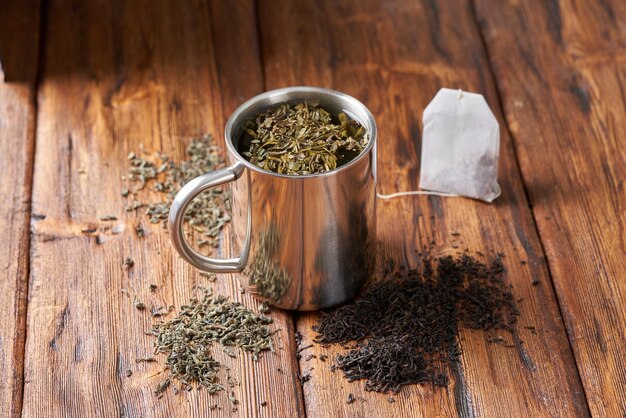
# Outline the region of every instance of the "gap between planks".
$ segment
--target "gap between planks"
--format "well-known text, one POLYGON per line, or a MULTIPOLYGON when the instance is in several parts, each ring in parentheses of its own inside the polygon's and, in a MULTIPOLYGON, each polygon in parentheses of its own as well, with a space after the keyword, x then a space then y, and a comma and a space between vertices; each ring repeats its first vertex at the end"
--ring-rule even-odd
POLYGON ((36 139, 38 119, 38 94, 43 72, 43 60, 45 49, 45 33, 47 22, 47 16, 46 11, 48 0, 39 0, 34 6, 33 15, 37 17, 36 27, 36 51, 31 55, 36 58, 34 76, 27 80, 29 91, 29 101, 33 112, 31 132, 28 139, 28 156, 25 169, 25 194, 28 198, 25 203, 25 210, 24 217, 26 236, 25 241, 25 264, 23 276, 16 278, 22 283, 17 283, 15 316, 16 314, 16 323, 14 347, 14 355, 22 356, 13 375, 13 379, 17 381, 17 392, 13 392, 13 398, 11 402, 11 416, 18 417, 22 415, 24 398, 25 374, 25 354, 27 334, 27 324, 30 276, 31 248, 32 238, 31 229, 34 170, 34 160, 36 149, 36 139))
MULTIPOLYGON (((504 129, 512 140, 512 152, 516 168, 520 175, 521 182, 524 192, 524 196, 529 208, 531 218, 533 222, 533 227, 537 237, 543 256, 547 262, 545 264, 553 293, 558 296, 555 298, 559 313, 559 317, 563 326, 563 329, 567 329, 564 317, 564 310, 555 285, 552 271, 542 236, 539 232, 537 221, 537 215, 534 210, 532 201, 530 197, 527 183, 522 173, 517 147, 514 134, 510 128, 508 119, 504 113, 504 105, 501 91, 497 76, 493 68, 491 52, 485 38, 484 31, 479 22, 476 7, 476 0, 469 0, 470 9, 480 40, 481 44, 486 56, 486 63, 491 77, 494 81, 495 93, 498 106, 503 112, 504 129)), ((573 353, 573 347, 570 333, 566 332, 570 352, 573 353)), ((575 360, 574 362, 578 378, 582 385, 582 378, 578 364, 575 360)), ((582 391, 585 397, 587 411, 587 415, 591 415, 586 391, 582 391)))

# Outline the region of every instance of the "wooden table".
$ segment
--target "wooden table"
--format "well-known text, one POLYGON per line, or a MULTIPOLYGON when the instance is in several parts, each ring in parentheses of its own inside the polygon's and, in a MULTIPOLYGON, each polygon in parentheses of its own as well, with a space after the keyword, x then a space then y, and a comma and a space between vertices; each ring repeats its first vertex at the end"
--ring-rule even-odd
MULTIPOLYGON (((412 417, 417 416, 623 416, 626 412, 626 92, 626 2, 574 0, 332 1, 247 0, 233 1, 98 1, 56 0, 40 4, 13 0, 0 12, 7 83, 0 83, 0 161, 3 173, 0 207, 2 237, 0 295, 0 407, 3 415, 38 417, 93 416, 207 416, 210 404, 221 404, 210 416, 412 417), (153 393, 162 364, 135 364, 135 359, 151 351, 150 315, 139 315, 119 289, 125 288, 152 304, 183 304, 192 297, 199 275, 173 252, 166 232, 149 225, 144 214, 125 213, 120 179, 127 167, 126 155, 143 144, 148 151, 162 151, 180 159, 190 138, 210 132, 221 141, 226 118, 242 101, 262 91, 288 85, 314 85, 335 88, 360 98, 374 113, 379 125, 379 190, 384 193, 415 189, 418 184, 422 111, 441 86, 483 93, 501 123, 500 198, 492 205, 469 200, 421 196, 378 202, 380 259, 415 266, 414 251, 433 240, 441 247, 450 246, 456 230, 470 250, 505 253, 510 282, 521 301, 520 342, 514 349, 488 343, 483 332, 461 331, 463 357, 447 390, 421 386, 404 388, 391 404, 385 395, 364 392, 362 382, 349 383, 319 360, 295 359, 294 332, 299 330, 309 342, 317 314, 275 313, 277 352, 256 363, 243 354, 228 363, 241 383, 235 389, 240 411, 232 413, 224 397, 213 398, 201 391, 157 399, 153 393), (116 213, 125 232, 115 235, 98 217, 116 213), (80 232, 87 227, 101 228, 100 241, 80 232), (138 223, 148 228, 149 236, 139 239, 133 231, 138 223), (121 267, 126 255, 136 260, 131 274, 121 267), (298 375, 310 371, 312 379, 301 386, 298 375), (366 402, 345 403, 349 392, 366 402), (160 292, 149 293, 149 283, 158 283, 160 292), (129 366, 135 370, 130 378, 123 373, 129 366)), ((257 305, 249 295, 241 295, 235 279, 220 276, 214 290, 252 307, 257 305)), ((337 350, 315 346, 311 353, 333 355, 337 350)))

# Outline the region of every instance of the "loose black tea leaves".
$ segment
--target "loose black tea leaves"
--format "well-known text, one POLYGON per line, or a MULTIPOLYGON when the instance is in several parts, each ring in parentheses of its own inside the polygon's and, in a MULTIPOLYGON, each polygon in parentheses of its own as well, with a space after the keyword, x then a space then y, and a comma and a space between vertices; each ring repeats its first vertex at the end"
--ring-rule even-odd
POLYGON ((291 104, 283 103, 257 116, 255 120, 248 121, 245 132, 240 142, 240 151, 243 156, 260 168, 278 173, 292 175, 303 175, 330 171, 355 158, 367 146, 368 138, 363 127, 343 113, 339 113, 335 121, 331 114, 320 106, 308 103, 291 104))
POLYGON ((519 313, 509 286, 504 281, 505 270, 499 257, 487 265, 465 254, 459 258, 448 256, 435 259, 424 258, 421 269, 392 273, 383 280, 368 287, 360 298, 323 316, 313 328, 317 333, 316 342, 327 344, 356 343, 334 360, 333 368, 341 370, 348 381, 365 380, 365 389, 380 392, 398 392, 403 385, 425 383, 444 386, 448 383, 447 367, 458 362, 461 354, 456 335, 460 327, 487 330, 503 330, 510 331, 519 313))
MULTIPOLYGON (((155 324, 149 333, 157 338, 153 346, 155 354, 163 353, 167 355, 166 365, 170 373, 166 380, 177 379, 184 387, 189 387, 192 383, 196 383, 207 389, 210 394, 226 390, 225 386, 218 381, 218 375, 221 365, 211 354, 213 344, 221 344, 228 356, 236 356, 230 347, 238 347, 252 355, 254 360, 258 359, 264 351, 273 350, 270 325, 273 319, 262 313, 257 314, 249 310, 239 303, 231 302, 222 296, 212 297, 210 290, 205 290, 201 300, 192 299, 189 304, 183 306, 177 317, 168 321, 155 324)), ((231 378, 226 380, 229 387, 234 380, 231 378)))
MULTIPOLYGON (((167 221, 171 204, 178 191, 189 181, 198 176, 217 169, 223 166, 223 159, 221 155, 221 149, 213 144, 211 134, 203 137, 193 139, 187 148, 188 159, 178 163, 173 162, 167 155, 159 154, 153 158, 147 159, 133 153, 128 155, 128 160, 130 165, 128 173, 124 178, 130 183, 122 191, 122 195, 128 199, 127 210, 131 211, 144 207, 151 223, 156 224, 161 223, 165 225, 167 221), (148 186, 161 197, 158 202, 145 202, 139 201, 140 193, 148 186)), ((191 202, 184 216, 185 225, 188 233, 194 231, 198 233, 200 237, 197 241, 197 245, 214 247, 218 246, 218 235, 230 219, 229 211, 230 205, 228 193, 217 187, 204 192, 191 202)), ((144 227, 138 226, 136 231, 139 237, 145 235, 144 227)))

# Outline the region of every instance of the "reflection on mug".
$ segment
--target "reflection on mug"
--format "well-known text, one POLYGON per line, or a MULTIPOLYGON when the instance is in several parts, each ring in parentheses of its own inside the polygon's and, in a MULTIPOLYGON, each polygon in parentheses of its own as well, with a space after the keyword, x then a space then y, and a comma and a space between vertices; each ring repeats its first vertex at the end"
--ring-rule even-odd
POLYGON ((273 222, 269 227, 259 233, 258 245, 258 249, 249 267, 244 273, 249 276, 249 291, 254 294, 257 294, 274 302, 279 302, 289 287, 291 282, 291 278, 287 272, 273 257, 279 247, 280 241, 280 232, 273 222))

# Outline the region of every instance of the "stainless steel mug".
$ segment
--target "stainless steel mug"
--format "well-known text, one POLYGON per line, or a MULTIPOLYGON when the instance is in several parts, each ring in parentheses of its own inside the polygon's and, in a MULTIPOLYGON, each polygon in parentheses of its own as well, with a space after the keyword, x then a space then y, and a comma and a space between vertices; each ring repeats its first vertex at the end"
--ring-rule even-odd
POLYGON ((169 217, 169 229, 173 245, 184 259, 200 270, 221 273, 243 273, 240 277, 243 287, 252 294, 280 308, 307 311, 335 306, 355 296, 372 273, 374 267, 375 251, 376 199, 375 184, 377 128, 371 112, 355 98, 333 90, 310 87, 289 87, 260 94, 241 105, 228 120, 225 130, 225 137, 230 166, 198 177, 186 184, 179 192, 172 204, 169 217), (355 159, 331 171, 317 174, 293 176, 266 171, 252 164, 238 153, 238 143, 245 122, 280 102, 316 102, 333 114, 345 113, 364 127, 369 140, 367 147, 355 159), (184 213, 189 203, 203 191, 232 181, 232 241, 238 257, 227 259, 210 258, 199 253, 186 242, 182 228, 184 213))

